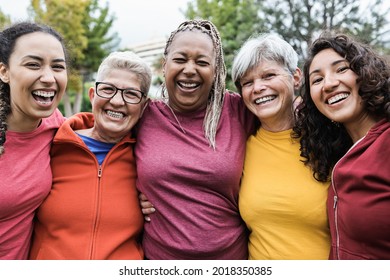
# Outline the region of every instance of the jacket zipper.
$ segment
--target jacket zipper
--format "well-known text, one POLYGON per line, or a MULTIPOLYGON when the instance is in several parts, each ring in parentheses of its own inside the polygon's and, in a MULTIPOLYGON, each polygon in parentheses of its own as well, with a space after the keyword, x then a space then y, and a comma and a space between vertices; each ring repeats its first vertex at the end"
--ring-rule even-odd
POLYGON ((100 197, 101 187, 100 182, 102 174, 102 165, 99 165, 97 175, 98 182, 97 187, 96 202, 97 200, 96 210, 94 214, 93 230, 92 231, 91 247, 90 255, 89 259, 93 259, 94 250, 95 248, 94 243, 95 245, 95 239, 97 231, 98 217, 99 217, 100 209, 100 197))
POLYGON ((335 164, 335 165, 332 171, 331 182, 334 193, 333 200, 333 205, 334 219, 336 235, 336 255, 338 260, 340 259, 339 252, 339 236, 338 223, 337 206, 338 198, 334 182, 334 171, 338 163, 342 158, 335 164))
POLYGON ((335 184, 334 181, 334 172, 339 162, 356 146, 359 142, 365 138, 366 137, 363 137, 353 144, 351 148, 337 161, 332 170, 331 177, 331 182, 334 193, 333 200, 333 208, 335 225, 336 237, 336 255, 338 260, 340 260, 339 248, 340 246, 340 238, 338 224, 338 207, 337 209, 338 203, 338 197, 335 184))

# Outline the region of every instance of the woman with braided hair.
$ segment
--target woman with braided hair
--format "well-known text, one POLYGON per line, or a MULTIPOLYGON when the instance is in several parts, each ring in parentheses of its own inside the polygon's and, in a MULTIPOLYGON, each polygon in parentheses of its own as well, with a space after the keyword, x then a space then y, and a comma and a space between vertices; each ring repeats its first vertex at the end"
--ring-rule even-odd
POLYGON ((240 96, 225 90, 226 73, 220 36, 215 26, 208 20, 190 20, 184 22, 172 33, 166 44, 163 67, 165 78, 163 89, 163 100, 151 101, 140 121, 135 150, 138 176, 137 187, 157 209, 150 222, 144 225, 143 243, 146 259, 247 259, 247 230, 238 212, 238 193, 245 152, 245 143, 250 131, 252 117, 248 113, 240 96))
POLYGON ((67 63, 66 52, 62 37, 50 27, 27 22, 22 22, 11 26, 0 32, 0 173, 2 178, 0 182, 0 259, 26 259, 28 253, 33 226, 33 219, 35 211, 50 191, 52 180, 49 152, 54 133, 64 120, 60 112, 56 109, 65 91, 67 83, 67 63))

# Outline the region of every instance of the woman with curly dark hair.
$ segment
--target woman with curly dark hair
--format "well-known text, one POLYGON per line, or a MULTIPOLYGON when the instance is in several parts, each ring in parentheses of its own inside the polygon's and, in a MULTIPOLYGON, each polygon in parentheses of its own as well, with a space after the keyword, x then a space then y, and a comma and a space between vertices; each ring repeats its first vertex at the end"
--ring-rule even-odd
POLYGON ((320 181, 332 180, 328 198, 328 212, 332 238, 331 259, 390 259, 390 110, 390 67, 388 62, 367 45, 361 43, 346 35, 326 32, 313 42, 309 50, 309 55, 304 67, 304 87, 302 93, 302 102, 297 111, 298 120, 294 129, 297 137, 301 137, 301 155, 306 159, 305 163, 312 168, 314 177, 320 181))

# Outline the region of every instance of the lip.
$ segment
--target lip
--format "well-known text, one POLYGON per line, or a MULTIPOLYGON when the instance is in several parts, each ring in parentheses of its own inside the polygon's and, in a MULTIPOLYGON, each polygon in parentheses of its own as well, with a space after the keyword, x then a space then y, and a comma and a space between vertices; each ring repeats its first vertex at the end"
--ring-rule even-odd
POLYGON ((105 115, 109 117, 109 118, 113 120, 120 121, 126 118, 127 116, 128 115, 123 112, 118 110, 108 109, 104 109, 104 111, 105 115))
POLYGON ((266 95, 260 96, 255 98, 253 101, 255 105, 265 105, 272 102, 272 101, 276 100, 278 96, 275 94, 268 94, 266 95))
POLYGON ((202 82, 190 80, 179 80, 176 82, 177 86, 181 89, 181 91, 190 93, 195 91, 200 87, 201 83, 202 82))
POLYGON ((339 91, 328 95, 327 96, 325 100, 325 103, 330 106, 335 105, 347 99, 351 94, 350 92, 343 91, 339 91))
POLYGON ((31 91, 31 94, 36 103, 41 107, 48 108, 50 108, 54 102, 55 97, 57 94, 57 90, 53 89, 49 88, 51 89, 36 89, 31 91))

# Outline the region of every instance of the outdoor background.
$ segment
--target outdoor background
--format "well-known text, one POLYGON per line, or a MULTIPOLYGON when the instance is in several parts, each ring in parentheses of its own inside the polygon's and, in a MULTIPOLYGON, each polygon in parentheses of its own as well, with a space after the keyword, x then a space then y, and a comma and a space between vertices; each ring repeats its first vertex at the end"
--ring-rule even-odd
POLYGON ((66 94, 60 106, 61 111, 67 116, 82 111, 91 111, 87 93, 88 88, 93 85, 95 72, 101 61, 109 52, 117 50, 132 50, 148 62, 153 71, 153 85, 150 92, 151 97, 158 96, 160 84, 164 81, 161 71, 162 55, 166 40, 172 31, 185 19, 202 18, 211 20, 220 31, 228 73, 227 80, 227 88, 234 91, 234 86, 230 80, 230 69, 235 53, 246 39, 256 34, 264 32, 276 33, 292 44, 300 56, 300 64, 304 61, 308 45, 324 30, 338 30, 355 36, 362 41, 371 45, 388 58, 390 54, 390 2, 386 0, 164 0, 0 0, 0 29, 9 24, 23 20, 32 20, 45 23, 52 26, 62 34, 68 44, 72 59, 70 78, 66 94))

